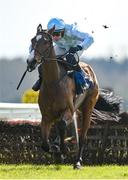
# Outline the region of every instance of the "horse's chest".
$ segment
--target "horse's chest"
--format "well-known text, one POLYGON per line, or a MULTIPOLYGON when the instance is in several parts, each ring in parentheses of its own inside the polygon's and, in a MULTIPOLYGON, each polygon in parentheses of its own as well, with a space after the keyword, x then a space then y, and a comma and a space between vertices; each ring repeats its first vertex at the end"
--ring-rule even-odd
POLYGON ((45 88, 45 87, 42 89, 42 93, 40 93, 40 97, 39 98, 40 104, 39 102, 41 109, 43 117, 44 116, 50 119, 57 118, 55 119, 60 118, 60 117, 65 111, 69 105, 67 95, 68 94, 67 91, 67 85, 66 87, 63 85, 67 84, 65 82, 64 84, 62 80, 60 84, 56 84, 59 86, 55 86, 55 85, 48 89, 45 88))
POLYGON ((64 89, 63 89, 59 87, 57 88, 54 87, 49 90, 51 91, 46 91, 45 89, 44 93, 41 94, 43 94, 42 101, 45 105, 47 105, 52 109, 56 109, 60 107, 60 108, 64 108, 62 107, 65 106, 66 102, 65 93, 64 89))
POLYGON ((43 102, 42 110, 45 117, 46 116, 50 118, 50 117, 55 118, 59 118, 62 113, 63 112, 65 111, 67 104, 65 99, 64 98, 62 102, 62 97, 58 98, 55 98, 51 97, 53 98, 48 98, 41 102, 43 102))
POLYGON ((48 112, 52 112, 59 111, 61 108, 61 110, 64 109, 65 109, 66 105, 65 99, 63 102, 61 98, 56 100, 47 101, 47 103, 45 103, 45 104, 47 108, 46 108, 48 112))

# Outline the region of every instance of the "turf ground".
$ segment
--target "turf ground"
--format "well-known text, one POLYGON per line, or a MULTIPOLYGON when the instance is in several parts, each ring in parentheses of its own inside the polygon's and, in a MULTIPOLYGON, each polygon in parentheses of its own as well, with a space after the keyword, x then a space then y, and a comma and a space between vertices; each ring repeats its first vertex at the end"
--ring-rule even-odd
POLYGON ((105 166, 85 166, 80 170, 74 170, 71 165, 51 165, 47 166, 43 165, 0 165, 0 179, 128 179, 128 166, 119 166, 115 165, 105 166))

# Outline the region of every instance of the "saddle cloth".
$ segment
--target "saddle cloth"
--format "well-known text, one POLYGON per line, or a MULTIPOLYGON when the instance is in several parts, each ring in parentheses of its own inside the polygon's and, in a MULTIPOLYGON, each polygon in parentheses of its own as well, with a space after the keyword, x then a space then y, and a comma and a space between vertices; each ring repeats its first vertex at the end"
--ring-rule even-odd
POLYGON ((74 78, 75 82, 76 90, 76 94, 78 95, 84 93, 84 91, 92 87, 93 85, 93 83, 88 76, 83 70, 79 70, 81 71, 74 71, 70 72, 70 75, 69 76, 73 78, 74 78))

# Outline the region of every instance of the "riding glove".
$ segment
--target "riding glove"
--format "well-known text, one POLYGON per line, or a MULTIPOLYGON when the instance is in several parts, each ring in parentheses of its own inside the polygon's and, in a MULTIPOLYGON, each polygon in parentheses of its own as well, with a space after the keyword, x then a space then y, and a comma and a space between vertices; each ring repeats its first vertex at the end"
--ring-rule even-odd
POLYGON ((78 45, 76 47, 72 47, 69 49, 69 53, 73 53, 73 54, 77 52, 78 51, 82 50, 83 49, 82 46, 78 45))
POLYGON ((31 62, 27 60, 27 68, 30 72, 34 70, 36 67, 36 61, 35 60, 31 61, 31 62))

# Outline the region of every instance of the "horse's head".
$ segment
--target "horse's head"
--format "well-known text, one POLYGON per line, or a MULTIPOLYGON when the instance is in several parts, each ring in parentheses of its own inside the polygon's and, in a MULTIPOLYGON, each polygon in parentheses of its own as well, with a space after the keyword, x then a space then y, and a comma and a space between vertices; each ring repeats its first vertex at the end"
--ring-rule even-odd
POLYGON ((31 62, 34 60, 37 62, 35 63, 41 63, 44 59, 49 57, 51 52, 53 48, 52 35, 51 37, 52 32, 53 34, 54 28, 49 31, 45 30, 42 29, 42 25, 40 23, 37 28, 37 31, 36 36, 35 36, 31 39, 30 54, 28 58, 28 61, 31 62))

